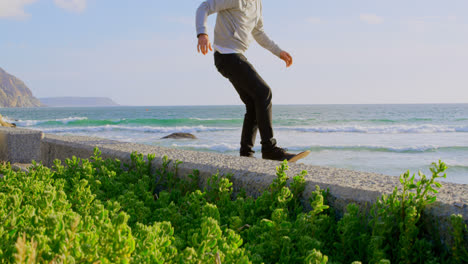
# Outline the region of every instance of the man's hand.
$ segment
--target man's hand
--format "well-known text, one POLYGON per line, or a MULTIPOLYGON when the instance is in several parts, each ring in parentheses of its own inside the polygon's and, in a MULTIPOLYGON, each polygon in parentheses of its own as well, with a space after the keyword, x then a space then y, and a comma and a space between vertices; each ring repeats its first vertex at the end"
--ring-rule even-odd
POLYGON ((283 50, 280 54, 280 58, 284 61, 286 62, 286 67, 288 67, 292 65, 293 61, 292 57, 288 52, 284 51, 283 50))
POLYGON ((198 38, 198 43, 197 47, 199 54, 201 50, 201 52, 204 56, 205 55, 208 53, 208 49, 211 51, 213 51, 209 38, 207 34, 200 34, 198 38))

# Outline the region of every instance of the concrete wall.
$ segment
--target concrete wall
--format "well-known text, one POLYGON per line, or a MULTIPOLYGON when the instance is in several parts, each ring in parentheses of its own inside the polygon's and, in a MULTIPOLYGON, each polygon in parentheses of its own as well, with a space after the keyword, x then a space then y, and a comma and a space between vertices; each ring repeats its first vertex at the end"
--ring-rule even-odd
POLYGON ((17 163, 30 163, 31 160, 40 160, 40 150, 41 140, 44 136, 41 131, 37 131, 25 129, 4 127, 0 127, 0 160, 9 161, 17 163))
MULTIPOLYGON (((33 140, 40 141, 40 155, 38 160, 42 161, 44 165, 51 166, 56 158, 62 160, 73 157, 88 158, 93 155, 93 148, 98 146, 102 153, 103 158, 117 158, 125 162, 129 162, 131 152, 136 151, 143 154, 155 153, 156 157, 153 166, 155 168, 161 166, 163 156, 167 155, 170 159, 182 161, 178 171, 179 176, 187 175, 195 169, 199 170, 203 185, 207 178, 218 171, 223 174, 231 173, 235 190, 245 189, 249 195, 256 196, 266 189, 275 177, 275 169, 281 162, 250 158, 236 157, 220 154, 181 150, 155 146, 127 143, 97 138, 74 136, 61 136, 46 134, 42 139, 38 139, 36 134, 33 140)), ((307 201, 317 184, 321 189, 329 189, 331 195, 329 204, 342 213, 347 204, 356 203, 367 209, 375 200, 385 193, 391 193, 395 186, 400 185, 397 177, 339 169, 314 166, 302 164, 289 164, 290 168, 288 175, 291 178, 304 170, 308 171, 305 194, 307 201)), ((440 225, 444 237, 449 237, 448 222, 451 214, 461 214, 468 225, 468 185, 463 184, 444 183, 437 197, 437 202, 428 208, 428 221, 433 224, 440 225)), ((2 141, 6 134, 14 133, 14 129, 1 129, 0 134, 0 149, 10 141, 2 141)), ((5 159, 0 150, 0 160, 5 159)), ((23 153, 36 153, 33 151, 26 151, 23 153)), ((30 146, 36 146, 36 142, 30 146)))

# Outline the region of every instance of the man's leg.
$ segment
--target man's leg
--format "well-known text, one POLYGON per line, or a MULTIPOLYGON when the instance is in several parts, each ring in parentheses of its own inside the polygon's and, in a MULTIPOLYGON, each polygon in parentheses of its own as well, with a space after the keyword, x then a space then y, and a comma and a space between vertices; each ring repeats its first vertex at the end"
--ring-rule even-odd
MULTIPOLYGON (((231 82, 240 96, 242 101, 246 104, 247 111, 246 116, 248 120, 244 119, 243 139, 247 138, 250 134, 252 137, 251 126, 253 119, 253 111, 255 115, 256 122, 260 131, 262 147, 262 152, 272 149, 276 146, 276 141, 273 137, 272 118, 272 95, 271 90, 264 80, 258 74, 255 69, 242 54, 223 54, 215 53, 215 63, 220 73, 231 81, 231 82)), ((255 139, 253 136, 252 146, 255 139)))
POLYGON ((230 79, 239 94, 244 93, 248 95, 253 103, 253 107, 255 110, 255 115, 260 133, 261 136, 262 152, 272 149, 276 146, 276 141, 273 136, 272 117, 272 93, 270 88, 244 56, 239 54, 237 65, 237 75, 230 79))
POLYGON ((229 79, 235 88, 238 93, 246 108, 246 112, 244 118, 241 137, 241 141, 240 156, 253 156, 253 149, 255 142, 258 128, 257 121, 255 103, 251 96, 242 89, 236 88, 240 86, 241 82, 237 81, 238 70, 236 69, 239 61, 238 54, 223 54, 215 53, 215 64, 221 74, 225 77, 229 79))
POLYGON ((255 152, 253 149, 255 142, 258 129, 255 106, 253 102, 247 95, 239 93, 240 98, 244 103, 246 108, 246 112, 244 118, 242 130, 241 139, 240 145, 241 145, 240 151, 240 155, 243 156, 252 157, 255 152))
POLYGON ((272 93, 269 87, 243 55, 239 54, 232 54, 222 55, 216 52, 215 55, 215 63, 220 73, 231 81, 243 101, 246 105, 247 111, 244 121, 243 133, 241 143, 247 149, 254 144, 255 138, 254 120, 252 116, 255 116, 260 132, 262 141, 262 158, 274 160, 286 160, 293 162, 305 157, 311 152, 306 151, 296 154, 289 153, 285 150, 276 146, 276 141, 273 137, 272 118, 272 93), (253 113, 251 109, 255 109, 255 115, 253 113))

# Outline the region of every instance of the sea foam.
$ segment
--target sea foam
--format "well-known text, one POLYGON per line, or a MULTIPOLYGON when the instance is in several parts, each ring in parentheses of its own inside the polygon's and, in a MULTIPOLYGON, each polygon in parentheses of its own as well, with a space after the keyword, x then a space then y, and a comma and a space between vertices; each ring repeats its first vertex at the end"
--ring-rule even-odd
POLYGON ((40 129, 47 133, 66 133, 87 132, 114 131, 129 131, 147 133, 172 133, 181 132, 186 133, 207 132, 227 130, 230 130, 230 128, 217 127, 195 126, 187 126, 165 127, 141 126, 135 127, 131 126, 111 125, 106 125, 102 126, 76 127, 66 127, 46 128, 40 129))
POLYGON ((380 134, 421 133, 447 133, 460 132, 458 133, 468 132, 468 126, 446 125, 436 125, 427 124, 423 125, 403 125, 381 126, 365 126, 361 125, 343 126, 322 126, 300 127, 284 127, 286 126, 277 127, 277 129, 282 130, 293 130, 301 132, 328 133, 365 133, 380 134))
POLYGON ((50 123, 56 123, 67 124, 74 121, 85 120, 89 119, 86 117, 70 117, 66 118, 55 119, 39 120, 10 120, 7 122, 12 122, 16 124, 17 126, 26 127, 38 126, 38 125, 50 123))

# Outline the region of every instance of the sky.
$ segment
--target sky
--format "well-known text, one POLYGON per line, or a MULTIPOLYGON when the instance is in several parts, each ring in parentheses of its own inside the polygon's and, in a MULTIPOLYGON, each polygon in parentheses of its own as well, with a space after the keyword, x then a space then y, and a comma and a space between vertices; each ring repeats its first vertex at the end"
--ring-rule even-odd
MULTIPOLYGON (((283 49, 293 55, 294 63, 291 67, 254 42, 245 55, 273 90, 273 104, 333 104, 468 103, 468 1, 460 0, 263 0, 263 13, 266 33, 283 49)), ((76 96, 89 97, 109 97, 118 103, 124 105, 237 105, 242 103, 230 82, 219 74, 214 66, 212 53, 204 56, 196 52, 197 41, 194 22, 196 10, 202 0, 0 0, 0 67, 24 81, 36 97, 76 96)), ((211 15, 208 20, 211 40, 216 15, 211 15)))

